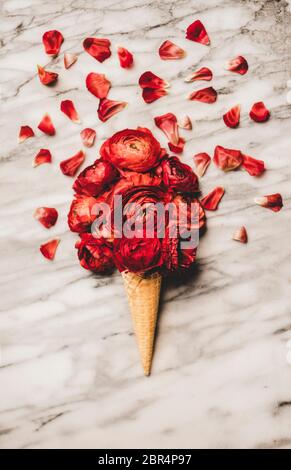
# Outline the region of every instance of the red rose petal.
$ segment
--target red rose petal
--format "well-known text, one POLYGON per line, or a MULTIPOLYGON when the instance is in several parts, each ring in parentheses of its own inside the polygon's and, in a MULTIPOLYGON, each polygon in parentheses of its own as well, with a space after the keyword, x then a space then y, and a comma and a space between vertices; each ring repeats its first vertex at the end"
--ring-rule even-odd
POLYGON ((190 82, 199 81, 208 81, 212 80, 213 76, 212 72, 209 68, 205 67, 203 67, 198 70, 192 73, 183 80, 188 83, 190 82))
POLYGON ((121 67, 127 69, 132 67, 133 63, 133 57, 132 53, 127 50, 127 49, 122 47, 118 47, 117 54, 118 54, 119 62, 121 67))
POLYGON ((223 187, 217 187, 207 195, 200 200, 201 203, 204 209, 208 210, 213 211, 217 210, 219 202, 220 202, 225 192, 223 187))
POLYGON ((81 131, 80 135, 84 146, 88 147, 92 147, 94 144, 94 143, 96 136, 96 132, 94 129, 88 128, 86 128, 81 131))
POLYGON ((194 155, 193 159, 196 167, 196 172, 200 178, 201 177, 205 174, 205 173, 211 161, 211 157, 206 153, 202 153, 204 152, 194 155))
POLYGON ((163 115, 155 117, 154 120, 156 125, 166 136, 171 144, 176 145, 178 144, 179 140, 179 136, 177 120, 176 116, 172 113, 168 113, 163 115))
POLYGON ((45 114, 42 119, 38 126, 38 129, 42 131, 44 133, 48 135, 53 136, 55 133, 55 129, 49 114, 45 114))
POLYGON ((260 197, 255 198, 254 201, 257 204, 262 206, 263 207, 268 208, 275 212, 277 212, 281 210, 283 206, 283 203, 281 194, 277 193, 276 194, 268 195, 260 197))
POLYGON ((33 130, 30 126, 24 125, 26 126, 21 126, 19 133, 18 140, 19 143, 21 143, 25 141, 27 139, 34 136, 35 135, 33 130))
POLYGON ((237 106, 232 107, 228 112, 223 115, 223 119, 227 127, 234 128, 238 127, 240 120, 240 105, 235 105, 237 106))
POLYGON ((86 51, 87 52, 93 57, 101 63, 111 56, 111 54, 110 47, 111 43, 108 39, 92 38, 86 38, 83 43, 83 46, 86 51))
POLYGON ((139 80, 139 84, 141 88, 145 89, 149 88, 153 89, 157 89, 157 90, 169 87, 169 83, 164 80, 151 72, 152 71, 146 71, 140 76, 139 80))
POLYGON ((113 116, 121 111, 126 107, 127 103, 128 102, 122 102, 110 100, 106 98, 104 98, 100 100, 99 105, 97 112, 99 119, 103 122, 105 122, 113 116))
POLYGON ((68 159, 64 160, 65 161, 60 162, 60 168, 62 172, 64 175, 74 177, 77 172, 79 168, 85 159, 85 154, 83 151, 79 151, 78 153, 68 159))
POLYGON ((209 45, 210 41, 208 35, 204 26, 200 20, 196 20, 190 25, 188 27, 186 31, 186 38, 193 41, 200 43, 204 45, 209 45))
POLYGON ((182 59, 186 54, 185 50, 175 44, 171 41, 167 40, 162 43, 162 44, 159 49, 159 54, 161 59, 164 60, 171 60, 182 59))
POLYGON ((208 87, 203 89, 202 89, 191 93, 188 99, 202 102, 210 104, 215 102, 217 99, 217 94, 216 90, 212 87, 208 87))
POLYGON ((55 208, 43 207, 38 207, 34 213, 34 218, 40 222, 44 227, 49 229, 50 228, 56 224, 58 217, 58 213, 56 209, 55 208))
POLYGON ((232 238, 234 238, 232 239, 241 243, 247 243, 248 239, 248 237, 246 229, 243 225, 242 227, 241 227, 235 231, 232 238))
POLYGON ((58 55, 59 52, 64 39, 62 35, 59 31, 55 30, 51 30, 46 32, 45 32, 42 38, 43 44, 44 44, 45 52, 49 55, 54 55, 52 56, 58 55))
POLYGON ((71 100, 63 100, 61 103, 60 108, 63 113, 71 120, 75 123, 81 124, 80 123, 81 121, 73 103, 71 100))
POLYGON ((142 96, 145 102, 149 104, 157 100, 166 95, 167 95, 167 91, 164 89, 162 89, 144 88, 142 92, 142 96))
POLYGON ((242 165, 243 161, 243 157, 241 152, 238 150, 232 149, 228 149, 221 146, 216 146, 214 153, 214 157, 213 160, 217 167, 224 171, 230 171, 234 170, 238 168, 242 165))
POLYGON ((54 239, 45 243, 40 246, 40 251, 44 257, 50 260, 52 260, 54 259, 57 248, 60 242, 60 239, 54 239))
POLYGON ((78 56, 76 54, 72 53, 65 53, 64 56, 64 65, 66 69, 68 69, 78 60, 78 56))
POLYGON ((248 69, 248 64, 246 60, 243 56, 239 56, 229 61, 225 68, 229 71, 230 71, 243 75, 247 73, 248 69))
POLYGON ((181 137, 180 136, 178 143, 175 145, 170 142, 168 144, 169 149, 173 152, 179 154, 183 152, 184 147, 185 143, 185 139, 181 137))
POLYGON ((270 111, 266 108, 264 103, 262 102, 258 102, 254 104, 253 105, 250 111, 249 115, 253 121, 260 123, 266 122, 269 119, 270 115, 270 111))
POLYGON ((185 115, 178 123, 178 127, 179 127, 186 130, 192 130, 192 124, 191 120, 189 116, 185 115))
POLYGON ((109 90, 111 86, 111 82, 106 78, 104 74, 94 73, 89 73, 86 79, 86 86, 89 92, 93 94, 95 96, 100 99, 105 98, 107 97, 109 90))
POLYGON ((33 166, 36 167, 42 164, 47 163, 51 163, 52 159, 52 157, 51 152, 47 149, 40 149, 40 150, 34 158, 33 162, 33 166))
POLYGON ((243 157, 242 167, 252 176, 260 176, 265 170, 265 166, 264 161, 256 159, 247 155, 243 154, 242 153, 243 157))
POLYGON ((55 83, 58 78, 58 74, 53 72, 46 71, 44 68, 39 65, 37 65, 38 72, 39 78, 42 84, 46 85, 50 85, 54 83, 55 83))

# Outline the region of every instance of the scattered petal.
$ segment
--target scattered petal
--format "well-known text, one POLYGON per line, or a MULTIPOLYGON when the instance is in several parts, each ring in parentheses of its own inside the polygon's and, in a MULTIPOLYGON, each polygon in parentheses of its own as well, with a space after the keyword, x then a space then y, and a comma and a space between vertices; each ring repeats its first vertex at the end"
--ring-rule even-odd
POLYGON ((161 59, 164 60, 171 60, 182 59, 186 54, 185 50, 175 44, 171 41, 167 40, 162 43, 162 44, 159 49, 159 54, 161 59))
POLYGON ((266 108, 264 103, 262 102, 258 102, 254 104, 253 105, 249 114, 252 120, 256 121, 254 122, 262 123, 267 121, 270 117, 270 111, 266 108))
POLYGON ((211 157, 206 153, 199 153, 195 155, 194 155, 193 159, 196 167, 196 172, 200 178, 201 177, 205 174, 205 173, 211 161, 211 157))
POLYGON ((62 35, 59 31, 55 30, 51 30, 46 32, 45 32, 42 38, 42 40, 44 45, 45 51, 48 55, 52 55, 54 56, 58 55, 59 52, 64 39, 62 35))
POLYGON ((169 149, 173 152, 179 154, 183 152, 184 147, 185 143, 185 139, 181 137, 180 136, 178 143, 175 145, 170 142, 168 144, 169 149))
POLYGON ((188 83, 196 81, 211 81, 213 77, 212 71, 208 68, 207 67, 203 67, 198 70, 192 73, 183 80, 188 83))
POLYGON ((60 108, 63 113, 71 120, 75 123, 80 124, 81 121, 73 103, 71 100, 63 100, 61 103, 60 108))
POLYGON ((200 200, 201 203, 204 209, 208 210, 213 211, 217 210, 219 203, 221 200, 225 192, 223 187, 217 187, 207 195, 200 200))
POLYGON ((283 206, 283 203, 281 194, 277 193, 276 194, 268 195, 260 197, 255 198, 254 201, 257 204, 262 206, 263 207, 268 208, 275 212, 277 212, 281 210, 283 206))
POLYGON ((34 213, 34 218, 40 222, 44 227, 49 229, 50 228, 56 224, 58 217, 58 213, 56 209, 55 208, 43 207, 38 207, 34 213))
POLYGON ((52 159, 52 157, 51 152, 47 149, 40 149, 40 150, 34 158, 33 162, 33 166, 36 167, 42 164, 47 163, 51 163, 52 159))
POLYGON ((94 129, 88 128, 86 128, 81 131, 80 135, 84 146, 88 147, 92 147, 94 144, 94 143, 96 136, 96 132, 94 129))
POLYGON ((230 171, 234 170, 238 168, 242 165, 243 161, 243 157, 241 152, 238 150, 232 149, 228 149, 221 146, 216 146, 214 153, 214 156, 213 160, 217 167, 224 171, 230 171))
POLYGON ((34 136, 35 135, 33 130, 30 126, 24 125, 26 126, 21 126, 19 133, 18 140, 19 143, 21 143, 25 141, 27 139, 34 136))
POLYGON ((139 80, 139 84, 141 88, 145 89, 149 88, 153 89, 157 89, 157 90, 169 87, 169 83, 164 80, 156 75, 149 71, 145 71, 140 77, 139 80))
POLYGON ((240 120, 240 105, 235 105, 237 106, 232 107, 228 112, 223 115, 223 119, 227 127, 234 128, 238 127, 240 120))
POLYGON ((264 161, 256 159, 247 155, 243 154, 242 153, 243 158, 242 167, 252 176, 260 176, 265 170, 265 168, 264 161))
POLYGON ((196 20, 190 25, 188 27, 186 31, 186 38, 193 41, 200 43, 204 45, 209 45, 210 41, 206 30, 204 26, 200 20, 196 20))
POLYGON ((142 92, 142 96, 145 102, 149 104, 155 101, 168 94, 166 90, 161 88, 162 89, 144 88, 142 92))
POLYGON ((99 105, 97 112, 99 119, 103 122, 105 122, 109 119, 116 114, 120 112, 126 107, 127 103, 128 102, 122 102, 110 100, 106 98, 104 98, 100 100, 99 105))
POLYGON ((44 133, 48 135, 53 136, 55 133, 55 129, 49 114, 45 114, 42 119, 38 126, 38 129, 42 131, 44 133))
POLYGON ((54 259, 57 248, 60 242, 60 239, 54 239, 45 243, 40 246, 40 251, 44 257, 50 260, 52 260, 54 259))
POLYGON ((83 151, 79 151, 78 153, 68 159, 64 160, 65 161, 60 162, 60 168, 63 174, 67 176, 71 176, 71 177, 75 176, 79 168, 84 161, 85 159, 85 154, 83 151))
POLYGON ((202 102, 210 104, 215 102, 217 99, 217 94, 216 90, 212 87, 208 87, 194 92, 193 92, 189 95, 188 99, 202 102))
POLYGON ((171 144, 176 145, 178 144, 179 140, 179 136, 177 120, 176 116, 172 113, 168 113, 163 115, 155 117, 154 120, 156 125, 166 136, 171 144))
POLYGON ((78 56, 76 54, 72 53, 65 53, 64 56, 64 65, 66 69, 68 69, 78 60, 78 56))
POLYGON ((225 68, 229 71, 230 71, 243 75, 247 73, 248 69, 248 64, 246 60, 243 56, 239 56, 229 61, 225 68))
POLYGON ((42 84, 45 85, 50 85, 54 83, 55 83, 58 78, 58 73, 46 71, 44 68, 39 65, 37 65, 38 72, 39 78, 42 84))
POLYGON ((190 117, 187 115, 186 115, 178 122, 178 126, 183 129, 188 130, 192 130, 192 123, 190 117))
POLYGON ((235 231, 232 238, 234 238, 232 239, 241 243, 246 244, 248 240, 248 237, 246 229, 243 225, 242 227, 241 227, 235 231))
POLYGON ((86 51, 87 52, 93 57, 101 63, 111 56, 111 54, 110 47, 111 43, 108 39, 90 38, 86 38, 83 43, 83 46, 86 51))
POLYGON ((117 54, 118 54, 119 62, 121 67, 127 69, 132 67, 133 63, 133 54, 127 50, 128 49, 122 47, 118 47, 117 54))
POLYGON ((105 98, 107 97, 109 90, 111 86, 111 82, 108 80, 104 74, 94 73, 89 73, 86 79, 86 86, 89 92, 93 94, 96 97, 100 99, 105 98))

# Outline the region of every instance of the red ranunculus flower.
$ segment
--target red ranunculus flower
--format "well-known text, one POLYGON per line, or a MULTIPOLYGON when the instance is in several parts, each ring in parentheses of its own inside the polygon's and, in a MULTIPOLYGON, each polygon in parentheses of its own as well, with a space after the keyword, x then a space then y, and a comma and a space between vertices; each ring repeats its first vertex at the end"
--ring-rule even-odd
POLYGON ((89 233, 82 233, 80 236, 80 240, 76 242, 75 246, 78 250, 78 257, 80 261, 81 266, 86 269, 97 272, 102 273, 110 272, 114 269, 115 265, 113 260, 113 256, 112 247, 105 239, 101 238, 95 238, 89 233))
POLYGON ((183 269, 187 269, 195 262, 197 249, 196 247, 182 248, 182 241, 177 238, 171 238, 167 236, 162 239, 162 252, 164 267, 167 271, 171 272, 183 269))
POLYGON ((92 223, 96 217, 96 213, 94 210, 94 206, 98 203, 98 199, 89 196, 81 195, 77 195, 73 202, 72 202, 68 216, 68 224, 71 231, 80 233, 84 232, 89 231, 92 223))
POLYGON ((105 160, 109 161, 120 170, 130 170, 143 173, 148 171, 155 167, 159 162, 164 152, 161 148, 159 143, 148 129, 143 128, 139 128, 135 130, 131 129, 126 129, 115 134, 110 138, 104 142, 100 150, 101 157, 105 160))
POLYGON ((162 260, 161 241, 157 238, 127 238, 123 238, 115 239, 114 244, 114 257, 116 265, 120 272, 124 271, 128 271, 136 273, 142 273, 162 267, 162 260))
POLYGON ((199 188, 198 178, 191 168, 191 167, 181 162, 179 158, 175 157, 165 158, 161 163, 162 175, 164 184, 168 187, 177 191, 188 193, 198 192, 199 188))
POLYGON ((101 159, 97 159, 93 165, 89 166, 83 170, 75 181, 73 187, 76 193, 91 196, 98 196, 102 192, 107 189, 112 182, 118 179, 119 174, 115 167, 108 162, 101 159))

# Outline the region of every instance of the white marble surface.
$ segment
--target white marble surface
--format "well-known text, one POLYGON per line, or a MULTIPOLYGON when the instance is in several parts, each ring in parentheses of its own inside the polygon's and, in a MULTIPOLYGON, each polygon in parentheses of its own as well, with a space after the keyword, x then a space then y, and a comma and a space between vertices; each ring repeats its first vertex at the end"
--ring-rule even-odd
POLYGON ((291 166, 290 143, 290 108, 287 104, 287 82, 290 77, 291 5, 288 1, 186 0, 143 2, 136 0, 54 0, 1 0, 1 164, 0 169, 1 284, 0 447, 5 448, 66 448, 77 447, 110 448, 114 447, 291 448, 291 343, 288 362, 288 342, 291 338, 290 293, 290 188, 291 166), (99 135, 96 145, 87 152, 87 163, 93 162, 103 140, 121 128, 139 125, 150 127, 165 145, 165 138, 153 125, 153 116, 172 111, 181 117, 186 111, 194 121, 193 132, 183 132, 187 142, 182 160, 192 164, 192 154, 202 151, 213 153, 214 146, 238 147, 255 157, 264 159, 268 170, 262 178, 256 179, 241 171, 225 175, 212 166, 200 183, 205 193, 218 184, 225 186, 226 194, 218 212, 209 214, 208 231, 201 242, 196 276, 166 286, 163 297, 152 375, 146 379, 142 374, 120 275, 97 278, 79 267, 74 247, 75 236, 67 230, 66 217, 71 197, 71 181, 60 173, 57 163, 80 149, 79 128, 58 111, 60 100, 74 99, 85 126, 93 126, 99 135), (112 81, 111 98, 129 101, 127 109, 104 124, 97 121, 97 100, 86 91, 84 81, 90 71, 104 71, 112 81), (184 100, 189 92, 205 85, 183 83, 183 77, 199 66, 209 66, 214 72, 213 86, 220 92, 218 102, 211 106, 184 100), (136 80, 148 68, 172 83, 169 95, 148 106, 142 101, 136 80), (39 134, 21 145, 16 144, 19 125, 30 124, 35 129, 45 110, 50 113, 57 128, 57 136, 52 139, 39 134), (108 37, 112 42, 113 57, 100 64, 82 50, 82 41, 86 36, 108 37), (50 60, 43 51, 41 36, 47 29, 59 29, 66 38, 58 58, 50 60), (210 48, 184 40, 184 29, 197 17, 206 25, 212 42, 210 48), (60 212, 59 223, 48 232, 32 219, 33 210, 40 205, 55 206, 60 212), (161 61, 156 52, 164 39, 172 39, 187 50, 187 57, 180 61, 161 61), (253 196, 281 191, 286 205, 277 215, 253 204, 253 196), (264 100, 272 112, 272 119, 264 125, 255 124, 248 119, 250 104, 264 100), (226 72, 223 67, 226 60, 239 54, 244 55, 250 64, 249 73, 243 77, 226 72), (235 131, 226 128, 221 119, 223 112, 240 101, 242 107, 241 127, 235 131), (39 254, 38 245, 53 235, 62 239, 54 263, 49 263, 39 254), (55 88, 42 87, 36 75, 37 62, 61 74, 55 88), (118 44, 129 48, 135 55, 136 66, 130 71, 119 69, 116 53, 118 44), (40 147, 51 148, 54 164, 33 169, 30 163, 40 147), (233 230, 243 223, 249 230, 249 244, 244 246, 230 240, 233 230), (79 61, 68 71, 63 68, 63 51, 78 52, 79 61))

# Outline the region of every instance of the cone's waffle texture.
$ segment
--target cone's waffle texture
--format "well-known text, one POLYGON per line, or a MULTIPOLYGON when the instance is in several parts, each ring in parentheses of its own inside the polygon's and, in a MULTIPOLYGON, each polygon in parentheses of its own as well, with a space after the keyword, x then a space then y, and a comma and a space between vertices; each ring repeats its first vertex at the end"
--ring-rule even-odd
POLYGON ((162 276, 157 273, 148 276, 144 276, 133 273, 127 273, 123 272, 122 274, 130 308, 133 322, 134 330, 137 340, 141 358, 141 360, 145 376, 150 374, 153 352, 155 332, 159 303, 162 276))

